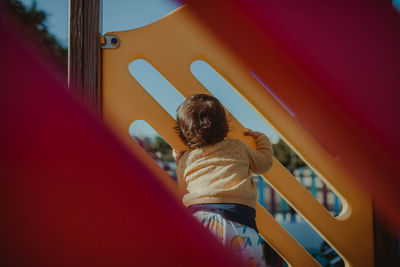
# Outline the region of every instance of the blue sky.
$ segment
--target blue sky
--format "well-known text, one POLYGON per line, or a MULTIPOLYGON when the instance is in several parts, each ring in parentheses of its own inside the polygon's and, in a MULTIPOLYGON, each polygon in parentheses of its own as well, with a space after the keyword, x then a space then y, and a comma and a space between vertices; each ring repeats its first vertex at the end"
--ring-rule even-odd
MULTIPOLYGON (((36 0, 38 9, 44 10, 47 14, 46 25, 51 33, 53 33, 60 42, 66 47, 68 46, 68 16, 69 0, 36 0)), ((20 0, 24 5, 30 7, 34 1, 32 0, 20 0)))

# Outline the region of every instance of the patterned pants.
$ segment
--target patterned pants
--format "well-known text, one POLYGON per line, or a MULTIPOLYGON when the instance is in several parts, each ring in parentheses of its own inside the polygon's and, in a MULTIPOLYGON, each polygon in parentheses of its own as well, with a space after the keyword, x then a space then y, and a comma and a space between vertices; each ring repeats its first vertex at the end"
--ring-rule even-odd
POLYGON ((265 266, 265 261, 263 256, 263 252, 261 244, 262 239, 253 228, 225 219, 219 214, 207 211, 196 211, 193 215, 197 220, 214 234, 218 240, 222 242, 224 246, 234 251, 238 252, 249 266, 256 266, 258 267, 265 266))

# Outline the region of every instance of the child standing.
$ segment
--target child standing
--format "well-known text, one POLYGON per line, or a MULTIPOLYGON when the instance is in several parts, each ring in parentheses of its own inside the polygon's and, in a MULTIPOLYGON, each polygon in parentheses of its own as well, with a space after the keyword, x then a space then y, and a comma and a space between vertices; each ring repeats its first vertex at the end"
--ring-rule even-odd
POLYGON ((189 151, 178 153, 174 152, 174 157, 177 163, 177 177, 180 188, 184 190, 183 203, 194 212, 194 217, 207 228, 222 242, 224 246, 240 252, 242 257, 252 266, 259 266, 263 265, 261 241, 255 222, 255 211, 257 195, 257 189, 252 177, 253 173, 259 174, 264 173, 270 169, 273 161, 272 148, 270 141, 264 134, 249 130, 244 132, 244 135, 251 136, 256 140, 256 151, 237 139, 226 139, 229 128, 224 108, 216 98, 203 94, 197 94, 190 97, 178 107, 176 130, 184 144, 188 145, 189 151))

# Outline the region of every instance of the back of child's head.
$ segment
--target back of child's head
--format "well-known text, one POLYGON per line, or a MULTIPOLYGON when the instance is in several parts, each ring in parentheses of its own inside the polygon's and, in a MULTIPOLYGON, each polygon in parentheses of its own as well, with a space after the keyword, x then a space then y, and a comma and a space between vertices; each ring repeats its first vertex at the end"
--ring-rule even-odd
POLYGON ((223 140, 227 135, 229 128, 225 111, 221 103, 215 97, 204 94, 195 94, 186 99, 179 107, 177 111, 177 121, 175 129, 183 142, 185 144, 191 149, 197 148, 208 145, 214 144, 223 140))

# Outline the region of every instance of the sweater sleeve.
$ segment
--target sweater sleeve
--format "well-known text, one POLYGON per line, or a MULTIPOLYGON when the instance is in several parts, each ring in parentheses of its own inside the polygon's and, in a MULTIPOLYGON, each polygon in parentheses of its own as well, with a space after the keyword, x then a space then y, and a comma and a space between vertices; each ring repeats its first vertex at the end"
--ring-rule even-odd
POLYGON ((273 159, 273 155, 272 146, 268 137, 264 135, 260 135, 255 139, 256 145, 256 151, 250 147, 246 145, 245 146, 246 151, 249 158, 250 169, 256 174, 262 174, 268 171, 272 167, 273 159))

